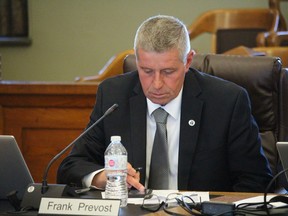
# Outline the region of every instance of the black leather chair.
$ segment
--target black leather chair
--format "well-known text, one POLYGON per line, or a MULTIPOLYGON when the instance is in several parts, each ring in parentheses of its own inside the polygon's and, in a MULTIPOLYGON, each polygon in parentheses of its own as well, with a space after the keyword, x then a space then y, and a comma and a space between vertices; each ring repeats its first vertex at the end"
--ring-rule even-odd
MULTIPOLYGON (((264 151, 270 163, 274 175, 282 168, 281 167, 276 147, 276 141, 288 141, 288 68, 282 68, 280 59, 277 57, 255 56, 238 56, 215 54, 210 54, 206 55, 196 54, 193 60, 192 67, 207 73, 233 82, 245 88, 250 96, 253 116, 254 116, 259 127, 261 137, 264 151)), ((124 72, 136 70, 135 57, 134 55, 129 55, 124 59, 123 70, 124 72)))

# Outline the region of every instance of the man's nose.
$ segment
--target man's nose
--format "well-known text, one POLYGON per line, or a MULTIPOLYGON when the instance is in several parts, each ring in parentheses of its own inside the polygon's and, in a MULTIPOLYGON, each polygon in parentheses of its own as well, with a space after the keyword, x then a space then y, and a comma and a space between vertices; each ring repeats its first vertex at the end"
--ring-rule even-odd
POLYGON ((162 87, 163 85, 163 76, 160 72, 156 72, 154 77, 153 84, 154 88, 158 89, 162 87))

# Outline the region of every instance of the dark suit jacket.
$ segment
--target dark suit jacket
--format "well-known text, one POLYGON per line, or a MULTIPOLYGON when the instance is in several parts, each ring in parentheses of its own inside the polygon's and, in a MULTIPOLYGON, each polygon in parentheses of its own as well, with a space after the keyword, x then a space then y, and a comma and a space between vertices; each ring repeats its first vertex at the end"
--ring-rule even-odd
MULTIPOLYGON (((266 158, 263 152, 257 126, 251 114, 251 109, 248 95, 244 89, 230 82, 191 69, 186 75, 183 90, 181 114, 181 122, 179 146, 178 189, 183 190, 228 191, 263 191, 271 179, 271 172, 266 158), (189 119, 195 121, 194 127, 188 124, 189 119)), ((88 126, 94 123, 114 103, 118 104, 119 108, 93 129, 75 145, 71 153, 62 163, 58 171, 58 183, 75 183, 81 186, 81 178, 91 172, 104 167, 104 153, 112 135, 120 135, 123 143, 128 152, 128 161, 135 167, 146 167, 146 118, 147 108, 146 99, 143 93, 137 72, 132 72, 127 74, 108 79, 102 82, 97 91, 96 104, 90 118, 88 126)), ((141 183, 145 182, 145 168, 141 174, 141 183)))

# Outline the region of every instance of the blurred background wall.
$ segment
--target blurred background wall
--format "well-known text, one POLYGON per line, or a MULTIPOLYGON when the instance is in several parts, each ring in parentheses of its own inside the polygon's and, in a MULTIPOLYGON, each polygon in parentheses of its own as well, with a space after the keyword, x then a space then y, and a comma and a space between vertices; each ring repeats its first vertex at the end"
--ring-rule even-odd
MULTIPOLYGON (((39 81, 74 81, 75 77, 80 76, 88 76, 97 74, 98 72, 112 56, 125 50, 133 48, 133 41, 136 29, 144 19, 157 14, 163 14, 176 16, 188 25, 192 23, 195 18, 205 11, 212 9, 225 8, 268 8, 268 0, 147 0, 143 1, 139 0, 28 0, 29 24, 29 35, 32 40, 32 44, 28 46, 22 46, 0 47, 0 53, 2 57, 2 80, 39 81)), ((208 53, 210 50, 210 38, 207 34, 192 41, 192 47, 200 53, 208 53)), ((283 2, 282 12, 288 21, 288 2, 283 2)))

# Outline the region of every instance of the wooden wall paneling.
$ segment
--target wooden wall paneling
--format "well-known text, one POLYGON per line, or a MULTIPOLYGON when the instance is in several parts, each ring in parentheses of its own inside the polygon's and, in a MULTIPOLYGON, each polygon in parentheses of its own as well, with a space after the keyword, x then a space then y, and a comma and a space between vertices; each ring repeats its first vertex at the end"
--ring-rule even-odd
MULTIPOLYGON (((22 142, 18 142, 21 148, 24 157, 36 182, 42 182, 42 175, 49 161, 79 135, 83 130, 88 122, 91 109, 53 108, 48 109, 44 108, 11 108, 5 110, 5 129, 6 134, 11 134, 15 136, 15 139, 22 142)), ((60 158, 55 165, 52 166, 48 176, 49 178, 49 182, 55 182, 56 178, 56 171, 59 164, 62 159, 60 158)))
MULTIPOLYGON (((36 182, 41 182, 44 171, 50 160, 82 133, 88 122, 90 114, 95 102, 97 88, 97 84, 80 84, 42 83, 10 82, 0 81, 0 111, 0 117, 2 117, 0 124, 0 130, 1 134, 13 135, 16 139, 33 177, 36 182), (1 122, 3 123, 1 132, 1 122)), ((48 176, 48 183, 56 183, 56 175, 57 169, 64 156, 51 166, 48 176)), ((64 155, 67 155, 69 151, 64 155)))

